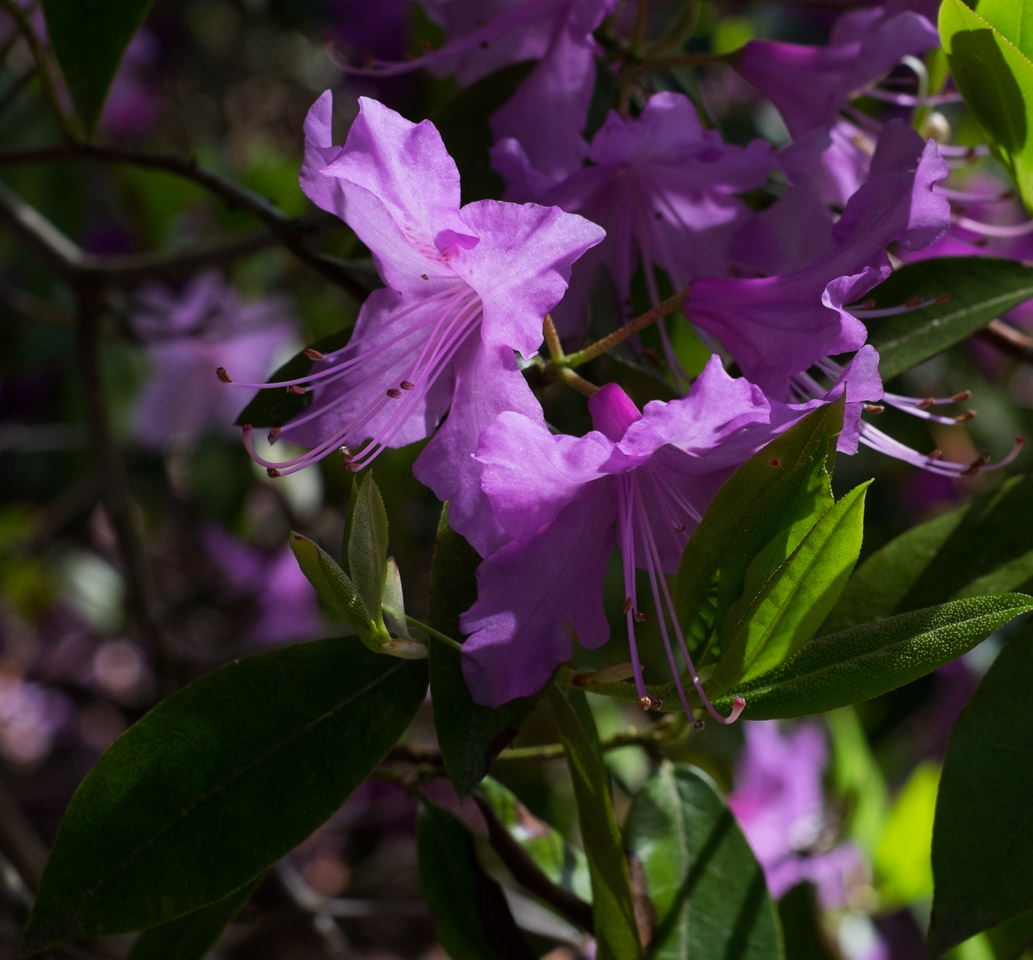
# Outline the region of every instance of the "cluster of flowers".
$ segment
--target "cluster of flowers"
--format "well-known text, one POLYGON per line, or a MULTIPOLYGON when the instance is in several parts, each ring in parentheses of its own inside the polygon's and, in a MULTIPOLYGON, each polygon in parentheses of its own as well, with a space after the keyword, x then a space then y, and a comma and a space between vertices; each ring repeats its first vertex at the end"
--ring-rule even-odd
POLYGON ((616 6, 614 0, 540 0, 478 4, 476 19, 465 5, 422 0, 450 37, 443 48, 405 64, 370 63, 364 69, 384 76, 425 67, 468 84, 512 61, 535 60, 534 70, 493 120, 492 163, 507 182, 506 199, 461 204, 459 171, 430 121, 414 124, 373 99, 365 99, 342 147, 333 143, 331 94, 322 95, 307 115, 301 186, 314 203, 344 219, 371 252, 384 286, 365 301, 349 344, 332 353, 309 352, 314 364, 306 377, 274 385, 312 394, 309 408, 269 436, 309 448, 292 460, 264 456, 245 427, 247 449, 273 476, 292 473, 340 449, 352 470, 367 467, 382 450, 431 438, 414 466, 417 478, 450 504, 449 522, 481 553, 477 602, 462 617, 464 674, 476 700, 493 705, 536 692, 572 653, 572 635, 589 648, 607 641, 603 578, 614 545, 621 552, 632 668, 643 706, 651 706, 635 646, 635 624, 645 618, 636 591, 636 569, 646 574, 672 675, 687 714, 693 696, 678 679, 686 670, 704 707, 724 723, 705 696, 674 615, 667 579, 717 488, 751 455, 814 408, 846 394, 846 421, 838 449, 852 454, 860 442, 945 476, 966 475, 985 464, 949 462, 908 449, 861 418, 887 404, 946 424, 962 419, 929 411, 959 396, 919 400, 884 393, 864 321, 873 314, 864 297, 893 270, 887 247, 914 252, 937 242, 951 228, 950 149, 922 139, 904 117, 923 97, 879 84, 891 69, 917 77, 921 55, 939 44, 933 23, 917 10, 880 6, 843 16, 823 48, 754 40, 728 62, 780 111, 792 141, 778 152, 761 140, 737 147, 703 125, 690 98, 667 90, 642 99, 639 111, 612 111, 589 143, 582 137, 596 76, 597 28, 616 6), (681 398, 637 407, 618 383, 607 383, 587 400, 594 429, 580 438, 554 433, 521 370, 540 350, 547 313, 564 343, 586 337, 590 289, 601 267, 608 273, 627 321, 636 270, 655 306, 661 299, 657 275, 688 291, 683 311, 713 355, 696 377, 688 375, 661 323, 662 362, 681 398), (781 196, 758 213, 740 197, 775 181, 785 186, 781 196), (880 123, 852 105, 861 96, 890 102, 890 118, 880 123))

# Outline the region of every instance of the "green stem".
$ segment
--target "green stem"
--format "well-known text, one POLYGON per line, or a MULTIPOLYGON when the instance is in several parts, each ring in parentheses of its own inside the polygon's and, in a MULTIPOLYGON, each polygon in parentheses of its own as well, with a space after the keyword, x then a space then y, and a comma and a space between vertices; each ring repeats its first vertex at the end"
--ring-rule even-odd
POLYGON ((426 632, 429 636, 448 646, 457 651, 461 651, 463 645, 447 635, 440 632, 411 616, 406 615, 405 619, 408 624, 426 632))
POLYGON ((562 363, 557 365, 563 367, 574 367, 579 366, 607 352, 644 328, 656 322, 669 314, 682 311, 689 291, 688 285, 684 289, 633 320, 625 324, 609 335, 581 350, 565 356, 562 363))

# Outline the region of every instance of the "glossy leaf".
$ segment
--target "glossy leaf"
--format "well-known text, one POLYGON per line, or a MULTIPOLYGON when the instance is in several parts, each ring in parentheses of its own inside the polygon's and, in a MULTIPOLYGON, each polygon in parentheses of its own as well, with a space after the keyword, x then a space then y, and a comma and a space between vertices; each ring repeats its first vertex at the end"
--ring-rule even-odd
POLYGON ((321 601, 332 611, 347 621, 355 630, 360 639, 374 652, 379 647, 373 637, 372 625, 373 619, 348 576, 330 555, 315 543, 302 535, 292 532, 290 536, 290 545, 300 568, 314 588, 321 601))
POLYGON ((807 534, 791 555, 773 574, 758 594, 751 598, 727 630, 730 637, 710 683, 715 693, 752 680, 788 661, 817 631, 836 602, 859 555, 862 541, 864 498, 868 483, 856 488, 831 507, 807 534))
MULTIPOLYGON (((609 792, 609 777, 593 736, 594 728, 586 729, 570 699, 555 685, 549 687, 549 698, 566 752, 591 879, 594 926, 599 960, 634 960, 642 955, 631 891, 628 867, 609 792)), ((583 699, 584 694, 574 691, 569 696, 583 699)))
POLYGON ((88 133, 92 131, 100 115, 109 89, 127 46, 143 22, 153 0, 42 0, 51 45, 78 113, 88 133))
MULTIPOLYGON (((474 703, 463 677, 459 652, 439 642, 432 641, 430 648, 430 678, 436 733, 449 777, 460 796, 468 795, 487 773, 490 763, 513 738, 533 709, 539 697, 518 698, 495 709, 474 703)), ((448 636, 459 639, 459 617, 476 599, 476 569, 481 559, 474 549, 448 525, 447 504, 441 514, 431 572, 430 625, 448 636)))
POLYGON ((31 954, 56 943, 130 931, 163 923, 227 897, 287 853, 333 813, 400 738, 423 699, 427 683, 424 665, 375 655, 348 637, 286 647, 233 662, 193 683, 153 709, 110 746, 73 797, 60 828, 24 938, 24 950, 31 954))
POLYGON ((654 934, 648 952, 649 960, 681 960, 685 958, 734 957, 738 960, 777 960, 785 955, 775 908, 767 889, 764 874, 725 801, 710 779, 694 768, 665 761, 634 797, 623 828, 629 851, 641 862, 656 915, 654 934))
POLYGON ((494 816, 513 840, 528 856, 547 879, 553 884, 566 890, 587 903, 591 901, 591 884, 587 861, 582 851, 567 842, 559 832, 532 814, 510 790, 491 777, 486 777, 479 786, 476 794, 479 804, 487 804, 494 816))
POLYGON ((879 369, 884 380, 889 380, 978 331, 1003 313, 1033 297, 1033 268, 1014 260, 977 257, 944 257, 903 265, 869 295, 877 309, 897 307, 917 296, 930 301, 947 293, 950 299, 893 316, 866 320, 870 342, 880 353, 879 369))
POLYGON ((957 509, 905 532, 866 559, 850 580, 824 628, 830 633, 877 619, 963 597, 1033 590, 1033 549, 1026 524, 1016 522, 1016 518, 1033 516, 1033 477, 1011 478, 995 491, 976 498, 957 509))
POLYGON ((749 583, 759 589, 833 504, 829 476, 834 461, 836 438, 842 427, 843 404, 836 403, 819 408, 752 457, 721 487, 689 541, 678 569, 675 596, 676 611, 686 640, 699 668, 718 657, 720 650, 712 638, 730 607, 746 592, 749 583))
POLYGON ((377 624, 382 626, 381 606, 387 572, 388 524, 386 508, 370 471, 360 481, 353 479, 351 496, 349 501, 342 554, 342 560, 346 571, 367 610, 374 611, 377 624))
POLYGON ((1030 829, 1030 797, 1033 792, 1033 713, 1029 708, 1029 692, 1033 683, 1033 627, 1028 622, 1007 643, 956 722, 946 752, 935 813, 932 847, 934 894, 929 939, 931 949, 938 954, 978 932, 1033 908, 1033 833, 1030 829))
MULTIPOLYGON (((943 0, 939 14, 939 30, 955 82, 969 107, 987 133, 991 150, 1010 173, 1028 210, 1033 208, 1033 129, 1033 62, 1012 37, 1007 36, 981 15, 982 3, 978 12, 971 11, 961 0, 943 0)), ((1011 18, 1006 18, 1005 29, 1016 26, 1011 18)), ((990 4, 991 13, 999 5, 990 4)))
POLYGON ((514 921, 501 888, 483 870, 477 860, 472 838, 464 825, 453 815, 435 804, 424 802, 420 807, 417 825, 417 843, 420 879, 426 901, 435 919, 438 938, 452 960, 534 960, 534 956, 514 921))
MULTIPOLYGON (((744 715, 748 719, 786 718, 818 713, 870 699, 901 686, 956 658, 1018 615, 1033 609, 1033 599, 1019 593, 996 596, 968 598, 862 625, 811 640, 793 660, 778 669, 736 689, 748 701, 744 715)), ((731 696, 716 699, 716 705, 727 710, 731 705, 731 696)))
POLYGON ((135 942, 128 960, 202 960, 228 925, 248 902, 263 877, 260 877, 222 900, 176 919, 143 931, 135 942))

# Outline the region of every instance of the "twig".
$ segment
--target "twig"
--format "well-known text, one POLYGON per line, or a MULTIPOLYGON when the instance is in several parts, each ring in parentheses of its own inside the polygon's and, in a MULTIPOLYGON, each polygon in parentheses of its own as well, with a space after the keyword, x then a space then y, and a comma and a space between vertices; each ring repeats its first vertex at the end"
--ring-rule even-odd
MULTIPOLYGON (((125 148, 92 144, 77 140, 65 145, 0 153, 0 165, 18 165, 91 159, 161 171, 192 181, 223 200, 229 207, 245 210, 261 221, 291 253, 343 289, 358 301, 364 300, 369 291, 351 275, 346 266, 336 259, 310 249, 301 238, 297 220, 286 215, 273 203, 235 181, 200 167, 192 157, 186 159, 125 148)), ((325 215, 326 224, 338 222, 336 218, 325 215)))

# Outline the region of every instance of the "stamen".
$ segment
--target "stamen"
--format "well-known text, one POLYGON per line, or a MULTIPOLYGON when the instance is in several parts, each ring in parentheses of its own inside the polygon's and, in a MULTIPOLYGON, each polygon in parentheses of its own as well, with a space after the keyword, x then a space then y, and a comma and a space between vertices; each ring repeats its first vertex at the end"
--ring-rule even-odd
POLYGON ((299 385, 295 384, 287 388, 289 392, 290 392, 296 395, 303 395, 307 392, 306 387, 299 385))
POLYGON ((219 380, 224 383, 234 383, 224 367, 220 366, 216 369, 216 373, 219 380))
POLYGON ((957 425, 971 421, 976 415, 976 411, 973 409, 969 409, 964 413, 959 415, 954 418, 954 421, 957 425))
POLYGON ((869 299, 856 306, 847 306, 848 311, 859 320, 866 320, 900 315, 934 305, 943 304, 951 300, 952 295, 948 293, 941 293, 934 297, 912 296, 903 305, 874 309, 874 300, 869 299))
POLYGON ((389 398, 396 399, 401 398, 402 392, 400 389, 392 387, 387 390, 386 394, 389 398))
POLYGON ((305 356, 312 361, 323 360, 325 356, 322 352, 314 348, 310 347, 303 351, 305 356))
POLYGON ((626 614, 632 609, 633 601, 631 597, 627 597, 622 605, 621 610, 621 614, 626 614))
POLYGON ((1022 237, 1033 232, 1033 219, 1010 225, 997 225, 984 223, 964 216, 960 216, 953 220, 953 224, 984 237, 1004 239, 1022 237))

